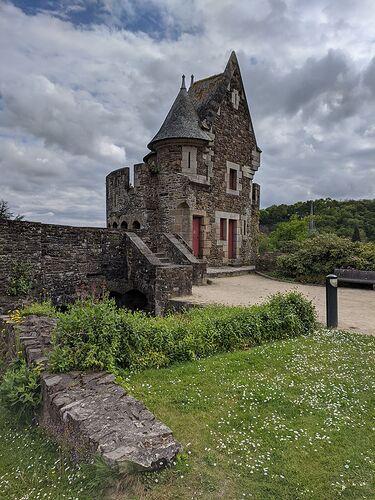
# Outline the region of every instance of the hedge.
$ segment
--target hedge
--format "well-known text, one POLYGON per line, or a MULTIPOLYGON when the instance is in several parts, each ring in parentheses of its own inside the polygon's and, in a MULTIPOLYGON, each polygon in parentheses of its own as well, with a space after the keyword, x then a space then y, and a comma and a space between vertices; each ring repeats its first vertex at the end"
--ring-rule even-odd
POLYGON ((141 312, 134 312, 117 309, 113 300, 108 299, 98 302, 91 300, 81 301, 71 305, 66 313, 59 315, 56 330, 53 336, 53 349, 50 355, 50 368, 55 371, 68 371, 74 369, 101 369, 115 372, 119 367, 134 370, 167 366, 172 363, 206 357, 217 353, 252 347, 268 341, 290 338, 311 333, 316 325, 316 313, 312 303, 295 291, 285 294, 275 294, 265 304, 247 307, 234 307, 215 305, 202 308, 194 308, 182 314, 174 314, 164 317, 153 317, 141 312))

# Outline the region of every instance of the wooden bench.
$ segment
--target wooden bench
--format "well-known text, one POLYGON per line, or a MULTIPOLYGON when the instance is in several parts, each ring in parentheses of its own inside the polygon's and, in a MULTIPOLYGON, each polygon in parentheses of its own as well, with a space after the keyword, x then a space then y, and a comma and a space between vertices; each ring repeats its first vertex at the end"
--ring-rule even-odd
POLYGON ((338 278, 339 283, 347 283, 366 284, 371 285, 375 291, 375 271, 364 271, 353 269, 335 269, 334 272, 338 278))

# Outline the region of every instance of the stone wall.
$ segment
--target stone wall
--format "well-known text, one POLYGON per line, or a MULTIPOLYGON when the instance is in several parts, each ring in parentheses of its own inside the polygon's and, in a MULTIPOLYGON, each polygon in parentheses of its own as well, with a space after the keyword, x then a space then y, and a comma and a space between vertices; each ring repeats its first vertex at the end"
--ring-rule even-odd
POLYGON ((171 233, 163 233, 161 236, 160 248, 170 257, 173 262, 183 265, 192 265, 192 280, 193 284, 198 285, 206 284, 206 277, 207 267, 206 263, 195 257, 182 239, 177 237, 171 233))
MULTIPOLYGON (((145 295, 148 311, 162 315, 171 297, 191 294, 193 275, 193 263, 188 258, 182 259, 172 258, 170 263, 166 264, 159 260, 138 234, 121 230, 93 228, 83 228, 16 221, 0 221, 0 296, 7 294, 8 282, 15 262, 27 263, 31 265, 33 286, 32 293, 34 297, 51 298, 56 305, 65 305, 80 297, 90 295, 99 296, 105 291, 111 292, 117 297, 130 296, 131 292, 138 291, 145 295)), ((205 264, 200 266, 201 272, 205 272, 205 264)))
POLYGON ((51 297, 56 304, 65 304, 70 302, 80 295, 90 294, 99 295, 103 290, 112 290, 125 291, 128 271, 125 256, 125 236, 120 232, 97 228, 84 228, 18 221, 0 221, 0 294, 6 294, 8 285, 8 279, 12 272, 12 267, 15 262, 29 263, 32 269, 33 287, 32 293, 37 296, 41 295, 51 297))
POLYGON ((168 305, 169 299, 174 297, 192 294, 192 276, 193 270, 191 265, 184 265, 174 264, 164 265, 154 254, 143 241, 141 238, 134 233, 126 233, 127 243, 128 279, 128 289, 134 288, 139 290, 147 296, 151 310, 157 314, 163 314, 168 305))
POLYGON ((54 374, 48 371, 48 353, 51 348, 50 335, 56 323, 56 319, 32 316, 24 319, 21 324, 7 322, 5 317, 0 318, 0 331, 6 343, 6 351, 11 353, 22 347, 28 367, 37 364, 44 367, 41 374, 42 405, 38 414, 39 424, 47 431, 50 436, 64 448, 73 451, 74 456, 85 460, 96 454, 100 455, 107 464, 122 472, 129 469, 156 470, 172 463, 177 453, 183 449, 173 437, 171 429, 156 419, 143 403, 130 395, 120 386, 116 384, 114 376, 103 372, 75 372, 54 374))

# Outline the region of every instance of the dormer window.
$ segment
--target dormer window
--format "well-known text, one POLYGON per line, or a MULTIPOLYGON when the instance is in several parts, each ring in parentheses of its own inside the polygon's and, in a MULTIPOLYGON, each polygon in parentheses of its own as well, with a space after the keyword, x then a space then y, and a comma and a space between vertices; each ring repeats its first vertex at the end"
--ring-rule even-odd
POLYGON ((231 98, 233 107, 237 110, 239 106, 240 96, 238 90, 234 89, 232 92, 232 94, 231 98))

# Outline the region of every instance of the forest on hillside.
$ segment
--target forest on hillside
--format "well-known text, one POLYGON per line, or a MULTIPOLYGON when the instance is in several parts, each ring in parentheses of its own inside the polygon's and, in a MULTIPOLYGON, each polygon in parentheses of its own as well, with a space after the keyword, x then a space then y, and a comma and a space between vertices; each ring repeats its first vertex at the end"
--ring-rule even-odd
MULTIPOLYGON (((340 201, 329 198, 324 199, 313 200, 315 226, 319 233, 334 233, 341 237, 353 238, 354 233, 359 233, 361 241, 375 241, 375 199, 371 200, 350 200, 340 201)), ((262 232, 269 233, 274 230, 279 223, 289 221, 293 216, 299 219, 309 216, 311 208, 311 200, 288 205, 284 204, 278 205, 273 205, 260 211, 260 222, 262 232)))

